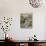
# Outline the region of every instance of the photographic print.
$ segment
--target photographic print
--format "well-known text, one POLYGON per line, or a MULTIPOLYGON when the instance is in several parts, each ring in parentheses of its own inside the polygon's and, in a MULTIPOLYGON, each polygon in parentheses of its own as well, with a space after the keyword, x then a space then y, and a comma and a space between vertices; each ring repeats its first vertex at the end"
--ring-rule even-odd
POLYGON ((32 28, 32 13, 21 13, 20 18, 20 27, 23 28, 32 28))

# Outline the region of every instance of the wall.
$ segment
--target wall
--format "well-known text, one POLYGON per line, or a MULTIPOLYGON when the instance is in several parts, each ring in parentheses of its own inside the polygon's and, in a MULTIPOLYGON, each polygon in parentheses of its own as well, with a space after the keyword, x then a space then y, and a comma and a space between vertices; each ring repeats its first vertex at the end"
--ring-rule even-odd
MULTIPOLYGON (((38 8, 39 9, 31 7, 28 0, 0 0, 0 15, 1 17, 5 16, 8 17, 6 16, 11 17, 13 17, 13 20, 12 25, 10 31, 7 32, 9 33, 18 40, 18 39, 21 40, 26 40, 30 38, 28 37, 32 37, 35 33, 37 35, 37 39, 42 40, 44 40, 45 39, 44 34, 45 27, 44 29, 45 25, 45 21, 43 20, 45 20, 45 16, 46 8, 42 7, 38 8), (21 29, 20 26, 20 13, 33 13, 33 28, 31 29, 21 29)), ((1 39, 4 37, 0 36, 0 40, 1 39)), ((3 35, 1 33, 3 32, 1 31, 0 35, 3 35)))

